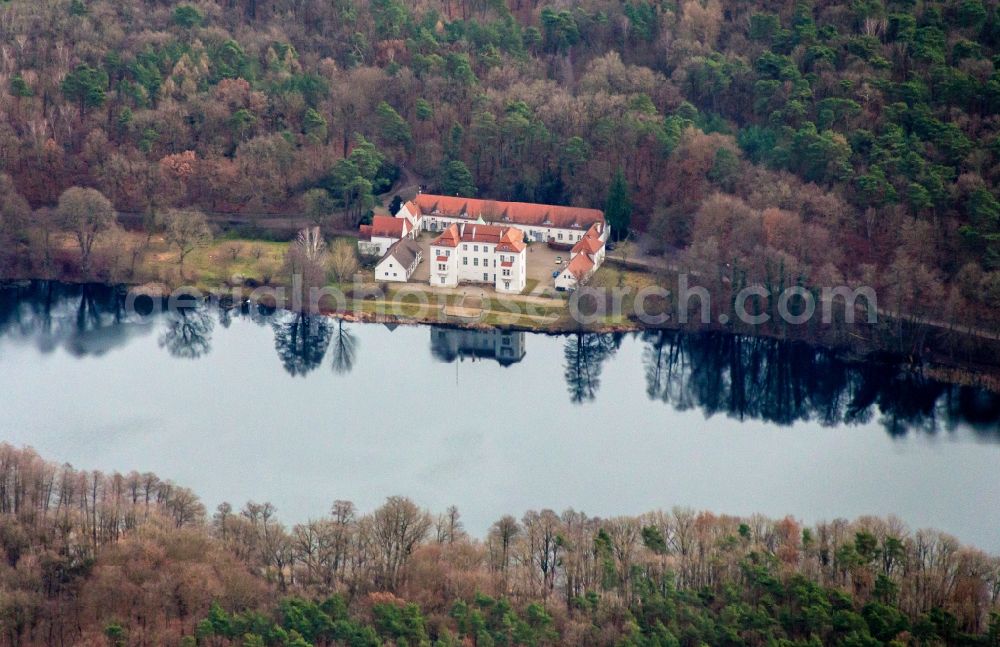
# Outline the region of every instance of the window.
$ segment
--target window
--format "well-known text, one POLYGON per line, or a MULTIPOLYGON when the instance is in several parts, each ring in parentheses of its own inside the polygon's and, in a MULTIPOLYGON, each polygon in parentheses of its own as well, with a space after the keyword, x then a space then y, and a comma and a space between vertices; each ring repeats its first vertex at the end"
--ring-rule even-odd
POLYGON ((467 244, 463 244, 463 250, 466 251, 468 250, 468 246, 467 244))
POLYGON ((463 265, 468 265, 468 259, 467 257, 463 257, 463 265))
POLYGON ((509 290, 510 288, 510 281, 508 280, 503 282, 505 283, 505 289, 509 290))
POLYGON ((445 250, 445 256, 450 257, 450 251, 452 250, 448 249, 450 250, 445 250))
POLYGON ((479 246, 474 244, 473 251, 478 252, 479 250, 479 246))
POLYGON ((489 277, 488 273, 484 273, 483 276, 483 280, 484 282, 488 282, 489 281, 489 277))
POLYGON ((558 233, 558 239, 561 240, 563 239, 563 235, 560 231, 560 233, 558 233))
POLYGON ((440 283, 444 284, 445 282, 445 277, 443 276, 441 277, 440 278, 440 283))
POLYGON ((439 271, 442 271, 443 272, 447 270, 447 265, 445 264, 439 264, 438 267, 439 267, 439 271))
POLYGON ((394 272, 392 275, 393 277, 397 277, 397 273, 394 272))
POLYGON ((478 266, 479 264, 479 260, 478 258, 474 258, 473 261, 474 266, 478 266))
POLYGON ((508 269, 503 269, 503 276, 510 276, 511 274, 510 270, 508 269))

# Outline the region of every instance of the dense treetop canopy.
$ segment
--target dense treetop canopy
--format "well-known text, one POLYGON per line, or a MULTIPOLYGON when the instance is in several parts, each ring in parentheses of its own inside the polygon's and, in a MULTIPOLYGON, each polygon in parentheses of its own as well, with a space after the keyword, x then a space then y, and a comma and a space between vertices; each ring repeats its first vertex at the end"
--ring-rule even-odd
POLYGON ((68 3, 9 0, 0 4, 4 78, 0 91, 0 169, 33 207, 52 205, 69 185, 94 186, 124 212, 179 207, 252 215, 298 211, 307 190, 322 189, 350 227, 360 222, 405 170, 431 189, 493 198, 595 206, 630 204, 630 226, 656 250, 684 250, 690 266, 729 265, 736 285, 755 282, 817 285, 833 278, 891 286, 893 274, 919 277, 917 289, 949 303, 926 316, 950 318, 963 311, 983 320, 1000 304, 1000 214, 997 196, 1000 120, 1000 13, 992 0, 762 0, 730 4, 715 0, 416 0, 200 0, 74 0, 68 3), (752 215, 745 248, 734 248, 727 232, 704 226, 706 205, 711 198, 752 215))

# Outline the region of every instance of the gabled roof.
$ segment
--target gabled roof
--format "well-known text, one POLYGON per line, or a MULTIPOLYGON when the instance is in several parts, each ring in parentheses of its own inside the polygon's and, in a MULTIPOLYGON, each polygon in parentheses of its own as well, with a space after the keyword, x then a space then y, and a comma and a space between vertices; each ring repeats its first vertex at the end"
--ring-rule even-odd
MULTIPOLYGON (((409 232, 409 223, 404 219, 381 215, 375 215, 371 226, 368 226, 367 235, 370 236, 394 238, 402 238, 409 232)), ((365 226, 363 224, 359 230, 362 235, 366 235, 365 226)))
POLYGON ((572 249, 572 254, 583 253, 595 254, 604 247, 605 243, 598 238, 587 235, 577 242, 572 249))
POLYGON ((504 252, 515 252, 519 253, 525 249, 526 245, 524 242, 524 233, 519 229, 511 227, 506 229, 497 246, 495 251, 504 252))
POLYGON ((417 216, 422 215, 419 208, 412 200, 407 202, 402 206, 406 207, 408 212, 412 215, 417 216))
POLYGON ((404 268, 409 268, 421 253, 420 246, 415 241, 404 238, 390 245, 387 251, 379 261, 379 264, 391 257, 395 259, 404 268))
POLYGON ((432 241, 431 245, 453 247, 457 247, 460 237, 458 227, 456 224, 452 224, 443 231, 436 239, 432 241))
POLYGON ((581 280, 594 268, 595 264, 587 253, 582 253, 575 255, 566 268, 572 276, 579 281, 581 280))
POLYGON ((481 217, 487 222, 508 222, 514 224, 555 227, 560 228, 589 228, 595 223, 603 224, 605 220, 603 212, 596 209, 515 202, 505 202, 428 194, 419 194, 412 201, 423 214, 433 214, 473 220, 481 217))

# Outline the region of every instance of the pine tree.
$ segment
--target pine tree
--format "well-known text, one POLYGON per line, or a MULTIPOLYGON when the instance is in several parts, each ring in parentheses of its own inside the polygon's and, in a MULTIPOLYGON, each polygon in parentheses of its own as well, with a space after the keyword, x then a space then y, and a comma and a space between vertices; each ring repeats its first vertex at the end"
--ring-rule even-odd
POLYGON ((475 196, 476 190, 472 174, 463 162, 459 160, 445 161, 442 169, 441 190, 444 194, 452 196, 462 196, 471 197, 475 196))
POLYGON ((632 205, 629 193, 629 188, 622 168, 618 167, 609 189, 605 209, 605 215, 608 223, 611 227, 612 236, 617 240, 624 238, 628 233, 632 212, 632 205))

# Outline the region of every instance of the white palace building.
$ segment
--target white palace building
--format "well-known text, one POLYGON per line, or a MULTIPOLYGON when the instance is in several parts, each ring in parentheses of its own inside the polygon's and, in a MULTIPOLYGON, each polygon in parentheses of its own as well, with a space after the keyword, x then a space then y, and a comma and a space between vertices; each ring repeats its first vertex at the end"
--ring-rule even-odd
MULTIPOLYGON (((559 289, 572 289, 590 277, 604 260, 605 248, 610 232, 602 211, 584 208, 487 200, 427 194, 420 194, 403 204, 395 216, 376 216, 372 225, 362 225, 358 244, 360 253, 380 255, 376 279, 391 281, 406 281, 416 265, 402 272, 392 273, 400 259, 405 267, 412 258, 408 249, 395 244, 402 240, 415 238, 421 230, 440 233, 431 243, 427 260, 430 264, 429 283, 434 286, 454 287, 461 283, 486 283, 503 293, 520 293, 525 289, 527 275, 526 252, 528 241, 561 245, 570 251, 570 261, 554 280, 559 289), (406 259, 390 258, 406 250, 406 259)), ((421 262, 418 254, 415 263, 421 262)))
POLYGON ((585 233, 595 224, 599 224, 601 240, 606 242, 610 233, 602 211, 595 209, 529 203, 509 202, 427 194, 418 194, 414 199, 403 204, 396 216, 407 220, 414 230, 443 231, 451 224, 474 223, 517 227, 533 242, 572 244, 582 239, 585 233))
POLYGON ((489 283, 499 292, 518 293, 524 290, 526 283, 526 245, 523 232, 515 227, 504 227, 474 223, 449 224, 445 229, 431 244, 431 261, 430 284, 443 287, 455 287, 460 282, 489 283))

